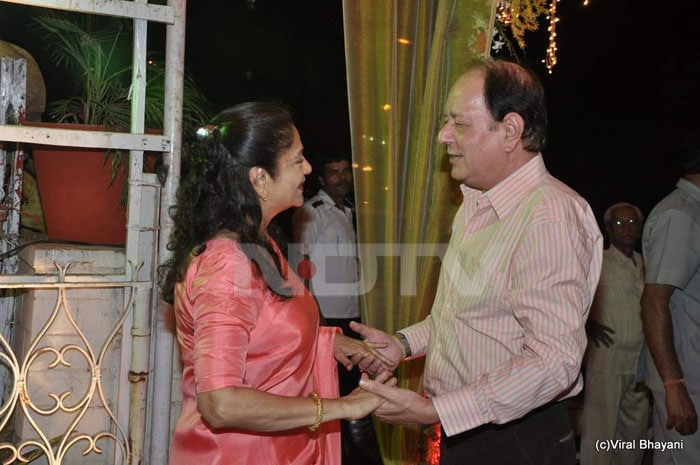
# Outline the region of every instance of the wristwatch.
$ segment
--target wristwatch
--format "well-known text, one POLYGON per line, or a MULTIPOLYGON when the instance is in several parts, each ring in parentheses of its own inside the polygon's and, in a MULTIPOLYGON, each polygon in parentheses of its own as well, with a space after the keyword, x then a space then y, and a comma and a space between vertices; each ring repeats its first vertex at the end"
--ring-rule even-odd
POLYGON ((395 335, 396 339, 398 339, 401 344, 405 354, 405 358, 408 358, 412 356, 412 353, 411 348, 408 341, 406 337, 403 333, 399 332, 395 333, 395 335))

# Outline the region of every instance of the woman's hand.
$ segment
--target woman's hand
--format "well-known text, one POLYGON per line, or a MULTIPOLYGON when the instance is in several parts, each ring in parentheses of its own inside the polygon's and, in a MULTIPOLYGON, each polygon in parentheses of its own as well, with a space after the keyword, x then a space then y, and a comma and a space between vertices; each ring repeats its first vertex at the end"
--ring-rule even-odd
POLYGON ((334 350, 334 356, 336 360, 345 366, 347 370, 351 370, 353 366, 362 363, 362 366, 372 367, 375 373, 383 371, 393 371, 392 361, 380 353, 376 348, 382 348, 385 344, 374 344, 371 346, 364 342, 338 333, 335 337, 334 350))
MULTIPOLYGON (((363 418, 373 412, 383 404, 384 400, 383 398, 358 387, 349 394, 339 399, 346 403, 346 412, 344 416, 345 419, 355 420, 363 418)), ((391 373, 385 371, 374 380, 374 382, 389 387, 395 387, 397 384, 397 378, 391 377, 391 373)))

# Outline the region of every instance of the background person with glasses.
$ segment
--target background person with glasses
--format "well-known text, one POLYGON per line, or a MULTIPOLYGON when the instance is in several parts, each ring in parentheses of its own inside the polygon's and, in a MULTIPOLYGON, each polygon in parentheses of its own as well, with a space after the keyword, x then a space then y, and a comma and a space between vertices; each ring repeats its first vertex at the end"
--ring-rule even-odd
POLYGON ((641 236, 643 216, 639 208, 628 203, 616 203, 607 209, 604 215, 605 228, 611 244, 604 252, 601 276, 586 327, 589 341, 586 357, 586 375, 582 420, 581 465, 621 464, 630 465, 641 463, 644 450, 640 448, 608 450, 597 450, 596 441, 607 440, 636 441, 647 436, 646 432, 650 406, 648 389, 641 382, 643 374, 642 351, 644 339, 642 323, 640 299, 644 285, 644 267, 642 257, 635 249, 641 236))

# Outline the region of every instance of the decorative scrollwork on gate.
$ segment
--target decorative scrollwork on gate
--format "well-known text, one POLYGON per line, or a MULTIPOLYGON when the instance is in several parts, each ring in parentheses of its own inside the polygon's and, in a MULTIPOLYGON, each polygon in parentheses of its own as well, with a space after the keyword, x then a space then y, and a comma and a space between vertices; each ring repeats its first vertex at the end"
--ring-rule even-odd
POLYGON ((46 322, 32 339, 21 361, 0 333, 0 362, 15 381, 8 397, 0 403, 0 432, 12 421, 25 420, 31 429, 31 435, 24 432, 20 443, 0 442, 0 463, 7 465, 16 463, 23 464, 43 455, 49 465, 66 465, 69 452, 75 449, 83 456, 103 453, 107 445, 114 448, 115 463, 130 464, 130 445, 126 434, 117 419, 105 393, 105 385, 115 386, 115 379, 103 379, 105 362, 108 352, 114 345, 134 302, 134 289, 124 284, 111 286, 104 283, 65 283, 65 276, 68 265, 59 268, 59 281, 51 287, 57 290, 56 302, 46 322), (82 288, 124 287, 126 302, 116 322, 96 351, 78 322, 66 294, 67 289, 82 288), (90 426, 84 426, 89 416, 103 416, 99 422, 110 425, 106 430, 90 431, 90 426), (72 390, 61 384, 60 380, 70 378, 72 390), (50 419, 52 432, 46 432, 46 419, 50 419), (62 338, 72 340, 55 345, 51 343, 62 338), (62 429, 59 433, 55 432, 57 425, 62 429), (57 324, 60 318, 63 326, 57 324))

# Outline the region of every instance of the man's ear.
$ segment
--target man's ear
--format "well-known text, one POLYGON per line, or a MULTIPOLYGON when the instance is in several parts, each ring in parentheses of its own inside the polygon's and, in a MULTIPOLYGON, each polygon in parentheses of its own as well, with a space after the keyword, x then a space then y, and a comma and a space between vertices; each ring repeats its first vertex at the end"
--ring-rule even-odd
POLYGON ((502 122, 505 128, 505 133, 504 144, 507 152, 513 151, 521 141, 524 129, 524 120, 518 113, 512 112, 505 115, 502 122))
POLYGON ((269 175, 264 168, 260 167, 254 167, 249 170, 249 180, 254 189, 260 198, 267 198, 267 179, 269 175))

